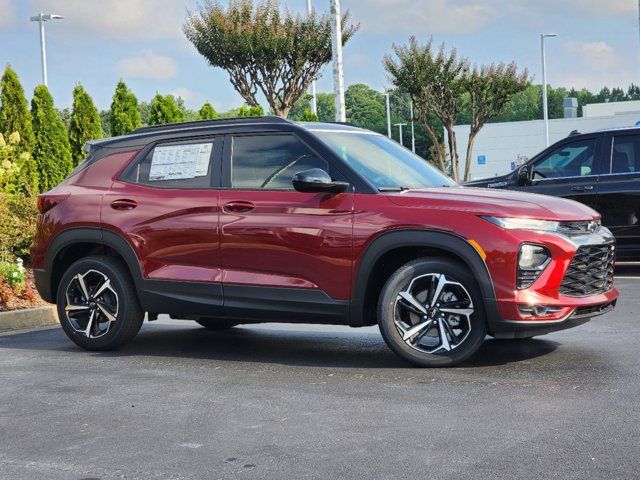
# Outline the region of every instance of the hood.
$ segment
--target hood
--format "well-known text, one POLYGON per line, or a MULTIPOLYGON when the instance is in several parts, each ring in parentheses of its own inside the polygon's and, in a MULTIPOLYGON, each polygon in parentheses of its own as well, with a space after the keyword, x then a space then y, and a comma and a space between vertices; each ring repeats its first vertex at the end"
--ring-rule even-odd
POLYGON ((556 197, 508 190, 494 190, 479 188, 457 187, 417 190, 411 190, 387 195, 390 201, 400 206, 430 208, 441 210, 449 210, 462 211, 474 214, 507 217, 522 217, 548 220, 565 221, 592 220, 601 217, 596 211, 580 203, 574 201, 556 197))
POLYGON ((474 187, 503 188, 506 187, 512 183, 513 179, 514 172, 510 172, 505 175, 474 180, 462 183, 463 186, 474 187))

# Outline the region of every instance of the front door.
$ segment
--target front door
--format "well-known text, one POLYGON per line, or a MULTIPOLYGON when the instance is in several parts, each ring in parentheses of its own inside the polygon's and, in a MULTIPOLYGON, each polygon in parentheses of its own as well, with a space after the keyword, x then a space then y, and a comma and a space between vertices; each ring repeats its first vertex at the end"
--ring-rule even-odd
POLYGON ((220 196, 221 257, 226 314, 230 316, 281 319, 297 317, 319 321, 347 315, 352 263, 352 242, 354 195, 351 190, 338 194, 297 192, 292 185, 292 178, 295 173, 312 168, 322 168, 337 180, 344 180, 331 166, 293 133, 274 133, 270 134, 228 135, 225 144, 223 186, 220 196))
POLYGON ((607 160, 606 171, 600 178, 598 192, 598 209, 602 216, 603 224, 609 228, 615 236, 618 244, 618 258, 640 259, 640 136, 636 133, 625 133, 621 132, 610 136, 609 148, 604 150, 610 154, 602 156, 607 160))
POLYGON ((529 181, 527 185, 517 188, 529 192, 557 196, 576 200, 595 209, 597 205, 598 176, 600 165, 598 161, 601 147, 599 139, 594 136, 572 141, 567 141, 551 152, 529 165, 529 181))
POLYGON ((214 172, 220 171, 220 159, 224 138, 220 137, 186 141, 159 143, 150 147, 134 161, 114 183, 103 199, 102 218, 103 227, 125 238, 137 254, 143 277, 142 295, 147 295, 147 303, 162 302, 165 313, 210 314, 220 313, 222 308, 222 291, 218 229, 219 189, 213 187, 214 172))

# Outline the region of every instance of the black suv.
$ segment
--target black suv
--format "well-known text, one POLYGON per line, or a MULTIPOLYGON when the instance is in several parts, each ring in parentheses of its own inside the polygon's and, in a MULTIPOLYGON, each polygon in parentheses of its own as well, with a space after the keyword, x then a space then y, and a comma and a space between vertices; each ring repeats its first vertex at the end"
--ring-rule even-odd
POLYGON ((618 245, 617 258, 621 260, 639 260, 640 254, 640 127, 603 130, 585 134, 575 133, 547 148, 525 164, 507 175, 468 182, 466 186, 520 190, 528 192, 552 195, 572 199, 588 205, 601 213, 603 225, 609 228, 616 237, 618 245))

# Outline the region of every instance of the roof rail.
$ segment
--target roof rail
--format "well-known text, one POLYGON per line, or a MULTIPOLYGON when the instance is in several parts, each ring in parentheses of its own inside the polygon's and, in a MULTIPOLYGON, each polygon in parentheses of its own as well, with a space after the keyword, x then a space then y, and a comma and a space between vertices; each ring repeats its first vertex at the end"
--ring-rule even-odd
POLYGON ((277 116, 261 116, 257 117, 239 117, 223 118, 212 120, 204 120, 181 122, 150 126, 140 127, 127 134, 129 135, 142 133, 168 131, 184 128, 193 128, 211 126, 230 124, 255 123, 290 123, 289 121, 277 116))

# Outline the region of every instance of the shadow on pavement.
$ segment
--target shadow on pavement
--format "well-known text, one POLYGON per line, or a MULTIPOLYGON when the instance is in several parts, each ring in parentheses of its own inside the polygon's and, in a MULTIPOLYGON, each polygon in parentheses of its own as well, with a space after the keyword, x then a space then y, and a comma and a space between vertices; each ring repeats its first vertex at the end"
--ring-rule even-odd
MULTIPOLYGON (((241 327, 222 332, 214 332, 199 328, 184 328, 171 325, 155 325, 151 328, 144 328, 132 343, 118 351, 88 353, 105 357, 151 356, 167 358, 184 358, 222 361, 336 368, 405 368, 409 365, 389 350, 378 332, 357 330, 348 331, 312 330, 281 329, 276 326, 267 328, 241 327)), ((497 366, 532 359, 546 355, 557 349, 559 343, 545 339, 517 340, 496 340, 488 338, 474 356, 462 364, 461 368, 497 366)), ((59 352, 71 352, 82 354, 81 350, 70 342, 59 329, 0 337, 0 350, 9 349, 49 350, 59 352)))

